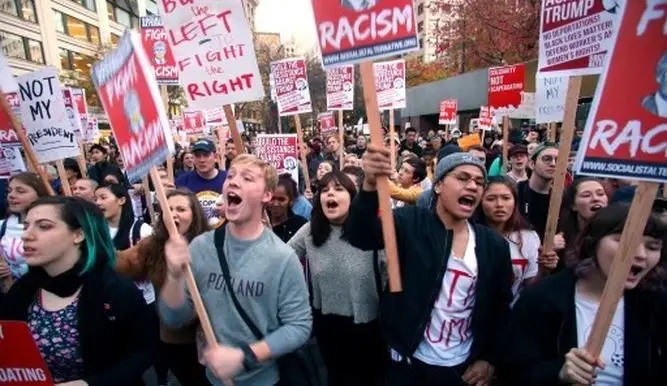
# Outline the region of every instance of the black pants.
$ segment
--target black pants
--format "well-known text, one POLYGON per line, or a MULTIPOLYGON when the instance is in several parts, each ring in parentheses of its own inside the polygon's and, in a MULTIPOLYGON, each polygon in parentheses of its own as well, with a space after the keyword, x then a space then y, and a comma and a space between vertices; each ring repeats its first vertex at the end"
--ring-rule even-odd
POLYGON ((400 362, 390 361, 387 379, 387 386, 466 386, 462 379, 464 373, 468 366, 467 362, 457 366, 451 367, 447 367, 433 366, 420 361, 412 357, 409 364, 405 359, 400 362))
MULTIPOLYGON (((197 351, 195 343, 187 344, 172 344, 160 342, 157 362, 165 368, 171 370, 172 374, 177 378, 181 386, 210 386, 205 374, 205 367, 199 363, 198 358, 197 351)), ((156 363, 156 371, 158 366, 156 363)), ((162 380, 157 381, 162 383, 162 380)))
POLYGON ((352 318, 335 315, 323 315, 317 310, 313 310, 313 322, 315 336, 327 370, 328 378, 328 386, 371 386, 383 384, 388 356, 388 352, 380 333, 380 328, 378 320, 363 324, 355 324, 352 318))

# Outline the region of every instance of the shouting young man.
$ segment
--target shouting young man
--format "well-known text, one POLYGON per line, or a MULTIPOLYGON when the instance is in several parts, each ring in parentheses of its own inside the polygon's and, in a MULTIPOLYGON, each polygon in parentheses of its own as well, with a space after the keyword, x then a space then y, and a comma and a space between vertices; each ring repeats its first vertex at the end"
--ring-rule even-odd
POLYGON ((185 264, 190 264, 205 307, 208 312, 219 346, 204 349, 204 359, 212 385, 222 385, 221 379, 233 378, 236 385, 250 386, 281 385, 275 359, 293 351, 305 343, 310 334, 312 319, 306 283, 300 263, 293 250, 281 241, 262 221, 264 208, 271 200, 277 181, 275 169, 255 156, 244 154, 235 158, 231 165, 224 187, 226 225, 196 237, 189 246, 183 238, 172 238, 165 247, 168 273, 161 294, 159 309, 165 325, 176 328, 187 325, 196 318, 194 307, 183 277, 185 264), (240 306, 264 337, 258 340, 237 310, 231 292, 236 298, 240 306), (230 281, 225 280, 221 262, 222 257, 228 264, 230 281), (219 258, 216 243, 220 243, 225 255, 219 258))
MULTIPOLYGON (((402 280, 403 293, 384 293, 381 297, 380 318, 391 352, 392 359, 387 377, 388 386, 488 385, 494 373, 494 368, 505 347, 502 342, 510 314, 512 270, 507 242, 492 230, 469 221, 481 199, 486 180, 484 163, 467 153, 454 153, 443 158, 437 165, 433 183, 434 199, 430 209, 408 206, 396 209, 393 213, 395 222, 399 261, 402 280)), ((351 245, 364 250, 383 249, 381 227, 377 218, 378 198, 376 191, 376 177, 391 175, 389 151, 370 145, 364 157, 365 177, 362 190, 352 204, 345 232, 351 245)))

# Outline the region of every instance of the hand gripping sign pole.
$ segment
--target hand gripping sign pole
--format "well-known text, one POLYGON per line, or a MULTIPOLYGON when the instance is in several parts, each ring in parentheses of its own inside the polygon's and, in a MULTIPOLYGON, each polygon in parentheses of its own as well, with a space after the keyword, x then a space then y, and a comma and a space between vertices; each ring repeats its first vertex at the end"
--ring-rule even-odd
MULTIPOLYGON (((389 286, 390 292, 396 293, 402 291, 402 286, 396 241, 394 220, 390 201, 388 179, 384 176, 377 179, 377 188, 379 199, 380 213, 384 243, 387 259, 387 266, 389 286)), ((372 62, 368 61, 360 64, 362 83, 365 103, 370 130, 371 142, 374 146, 383 146, 383 137, 378 106, 373 66, 372 62)), ((392 149, 394 147, 393 138, 391 138, 392 149)))
POLYGON ((542 251, 548 252, 553 250, 553 242, 556 230, 564 187, 565 177, 567 170, 568 158, 571 148, 571 143, 573 138, 577 107, 580 91, 582 79, 580 76, 574 76, 569 78, 564 117, 559 147, 559 156, 557 162, 551 193, 543 246, 542 251))
POLYGON ((17 136, 23 147, 29 167, 36 173, 39 175, 49 195, 54 196, 55 192, 49 182, 49 179, 45 171, 41 168, 36 156, 23 130, 20 122, 11 109, 8 104, 4 93, 0 90, 0 105, 10 120, 13 128, 17 136))

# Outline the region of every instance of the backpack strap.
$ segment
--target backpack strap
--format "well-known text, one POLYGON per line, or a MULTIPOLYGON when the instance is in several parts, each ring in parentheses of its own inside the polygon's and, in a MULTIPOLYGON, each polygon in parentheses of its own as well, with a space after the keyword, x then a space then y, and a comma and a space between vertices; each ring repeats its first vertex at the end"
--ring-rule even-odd
POLYGON ((142 220, 138 219, 132 224, 132 227, 130 233, 130 247, 134 246, 135 245, 140 241, 141 237, 141 230, 142 226, 144 223, 142 220))
POLYGON ((0 226, 0 240, 3 238, 6 232, 7 228, 7 224, 11 216, 6 217, 0 226))

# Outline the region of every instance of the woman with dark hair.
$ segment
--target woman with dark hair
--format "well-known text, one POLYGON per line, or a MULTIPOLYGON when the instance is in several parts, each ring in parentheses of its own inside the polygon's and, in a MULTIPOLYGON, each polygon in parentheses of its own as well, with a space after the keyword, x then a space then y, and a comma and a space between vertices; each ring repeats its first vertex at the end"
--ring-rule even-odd
POLYGON ((24 252, 22 236, 24 231, 23 220, 28 207, 39 198, 49 196, 46 188, 38 175, 25 171, 10 178, 7 192, 8 210, 8 215, 6 219, 0 221, 0 245, 2 249, 2 256, 0 263, 0 280, 4 285, 0 284, 0 293, 6 292, 13 281, 19 278, 29 270, 23 256, 24 252))
POLYGON ((321 178, 320 191, 315 195, 313 213, 310 222, 303 226, 288 243, 295 250, 297 255, 306 259, 308 280, 312 289, 313 315, 313 330, 328 370, 329 386, 348 385, 370 386, 379 384, 383 377, 384 366, 387 354, 380 332, 378 313, 381 270, 377 251, 363 251, 352 246, 347 241, 343 229, 352 201, 356 194, 356 185, 343 173, 335 169, 321 178))
MULTIPOLYGON (((554 239, 554 246, 557 251, 564 251, 568 247, 574 247, 574 241, 580 232, 597 211, 608 205, 608 198, 605 190, 600 180, 590 177, 583 177, 575 180, 566 190, 562 201, 557 229, 558 233, 554 239)), ((560 254, 564 257, 564 252, 560 254)))
POLYGON ((514 308, 508 374, 513 380, 512 385, 553 385, 568 384, 637 385, 648 386, 667 385, 667 335, 664 330, 667 320, 667 306, 664 296, 664 288, 667 277, 667 255, 665 247, 667 226, 652 213, 648 219, 632 261, 632 266, 625 282, 625 291, 616 309, 599 358, 594 358, 583 348, 588 338, 612 264, 619 246, 624 225, 629 212, 629 205, 620 203, 611 205, 596 212, 577 238, 576 247, 568 252, 568 268, 524 290, 514 308))
MULTIPOLYGON (((119 251, 125 250, 137 244, 140 240, 150 236, 153 232, 152 228, 140 219, 135 218, 129 194, 126 188, 119 184, 103 184, 96 189, 95 194, 95 201, 102 212, 108 223, 108 230, 112 239, 115 248, 119 251)), ((147 304, 152 304, 155 300, 155 292, 150 282, 144 279, 134 283, 142 290, 147 304)))
MULTIPOLYGON (((195 341, 196 324, 177 330, 169 329, 160 322, 160 348, 155 366, 158 377, 158 385, 167 385, 167 373, 169 368, 182 386, 187 386, 209 385, 205 375, 205 368, 199 363, 195 341)), ((169 237, 164 221, 160 219, 157 223, 154 234, 142 240, 136 245, 126 250, 117 252, 116 271, 133 279, 139 279, 148 278, 154 287, 159 291, 166 280, 167 270, 164 255, 165 245, 169 237)), ((207 218, 195 194, 183 189, 176 189, 167 193, 167 201, 179 233, 190 242, 197 236, 209 230, 207 218)))
POLYGON ((57 196, 41 198, 30 205, 25 214, 23 235, 26 262, 30 267, 29 272, 19 279, 6 296, 0 308, 0 320, 14 320, 27 322, 39 350, 56 384, 62 386, 143 385, 142 375, 151 365, 158 337, 150 327, 151 316, 141 294, 130 281, 120 277, 112 270, 115 254, 102 213, 92 204, 79 198, 57 196))
POLYGON ((491 177, 483 194, 479 211, 479 222, 487 225, 495 230, 508 241, 513 271, 513 277, 512 290, 514 298, 513 303, 518 299, 520 291, 525 287, 534 283, 538 276, 538 253, 541 243, 538 234, 533 230, 528 222, 522 217, 517 208, 518 194, 514 183, 503 177, 491 177))
POLYGON ((278 183, 274 190, 272 198, 267 207, 272 228, 274 232, 283 242, 287 242, 308 220, 301 216, 295 214, 291 208, 295 200, 298 196, 296 184, 290 174, 281 174, 278 179, 278 183))

